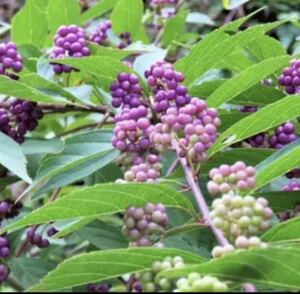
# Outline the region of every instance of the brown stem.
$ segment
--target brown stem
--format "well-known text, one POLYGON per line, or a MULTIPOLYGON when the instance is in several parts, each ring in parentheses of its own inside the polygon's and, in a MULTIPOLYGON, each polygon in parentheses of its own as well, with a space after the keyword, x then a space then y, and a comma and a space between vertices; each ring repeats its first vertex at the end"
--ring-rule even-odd
POLYGON ((6 281, 12 288, 19 292, 23 292, 24 290, 22 286, 11 276, 10 275, 6 281))

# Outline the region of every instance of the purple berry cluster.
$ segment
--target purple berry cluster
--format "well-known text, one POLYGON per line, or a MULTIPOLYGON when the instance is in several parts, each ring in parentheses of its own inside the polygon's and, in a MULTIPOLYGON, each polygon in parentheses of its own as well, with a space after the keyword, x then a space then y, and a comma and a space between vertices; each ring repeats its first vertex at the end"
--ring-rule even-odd
POLYGON ((299 93, 300 87, 300 60, 296 60, 291 63, 291 66, 284 69, 283 72, 279 78, 279 84, 284 87, 285 87, 285 91, 289 94, 292 94, 299 93))
POLYGON ((17 46, 12 42, 7 42, 9 43, 4 43, 0 44, 0 75, 5 75, 13 79, 17 79, 18 77, 13 73, 19 73, 23 68, 23 60, 22 56, 18 53, 17 48, 17 46), (12 73, 8 72, 7 70, 14 72, 12 73))
POLYGON ((283 222, 287 220, 292 218, 297 217, 300 215, 300 204, 296 204, 292 210, 290 211, 284 211, 279 213, 278 216, 280 222, 283 222))
POLYGON ((275 133, 268 138, 268 142, 271 148, 281 149, 283 146, 288 144, 296 140, 297 136, 295 132, 295 128, 294 124, 290 122, 286 122, 280 126, 275 130, 275 133))
POLYGON ((99 284, 91 284, 87 285, 87 291, 91 293, 106 293, 110 292, 111 288, 112 288, 111 284, 105 283, 101 283, 99 284))
POLYGON ((27 232, 26 237, 27 235, 27 241, 33 245, 35 245, 40 248, 45 248, 49 246, 50 244, 48 240, 43 238, 42 237, 38 232, 37 234, 37 227, 35 226, 36 227, 31 227, 27 232))
POLYGON ((231 191, 244 191, 255 187, 256 183, 255 178, 256 170, 254 167, 248 166, 243 162, 239 161, 230 166, 231 165, 222 165, 218 168, 213 168, 209 173, 210 180, 207 185, 208 191, 211 195, 221 194, 225 194, 231 191))
POLYGON ((180 72, 176 72, 172 64, 164 62, 157 62, 156 64, 152 65, 150 69, 145 72, 145 76, 147 79, 148 84, 151 88, 153 90, 155 103, 154 104, 154 108, 157 113, 165 113, 172 106, 182 107, 187 104, 191 101, 191 97, 189 96, 187 88, 179 83, 184 82, 184 75, 180 72))
POLYGON ((160 172, 161 166, 160 162, 161 160, 160 156, 153 154, 148 154, 145 161, 142 157, 138 157, 134 159, 133 164, 129 170, 125 172, 124 177, 127 182, 155 182, 160 176, 160 172))
POLYGON ((119 49, 123 49, 130 45, 132 43, 131 34, 128 32, 124 32, 120 34, 119 37, 121 40, 121 41, 118 46, 119 49))
POLYGON ((92 35, 91 37, 91 41, 100 45, 104 43, 106 40, 108 36, 107 37, 107 32, 112 28, 112 24, 110 20, 105 20, 100 23, 95 31, 92 35))
POLYGON ((0 236, 0 257, 5 258, 7 258, 10 254, 10 243, 7 237, 5 236, 0 236))
POLYGON ((19 99, 17 99, 8 103, 8 108, 4 108, 0 109, 0 131, 6 134, 14 140, 20 144, 24 142, 25 135, 28 131, 32 131, 36 129, 38 125, 38 121, 43 117, 43 112, 37 108, 37 103, 28 101, 24 101, 19 99))
POLYGON ((118 75, 117 79, 118 80, 111 85, 112 103, 113 107, 118 108, 121 106, 131 108, 135 108, 143 104, 142 99, 142 88, 140 84, 139 79, 135 74, 122 72, 118 75))
POLYGON ((168 224, 168 217, 165 206, 161 204, 156 204, 148 203, 142 208, 133 207, 129 207, 126 212, 124 218, 124 225, 122 229, 123 234, 128 238, 131 243, 131 246, 151 246, 158 241, 168 224))
POLYGON ((149 139, 150 131, 151 124, 149 116, 149 110, 144 106, 140 106, 136 108, 128 108, 124 109, 121 113, 115 116, 116 126, 114 130, 114 136, 112 140, 112 143, 114 147, 123 152, 131 152, 140 153, 145 151, 149 148, 151 143, 149 139))
POLYGON ((160 152, 169 148, 171 144, 172 138, 181 133, 183 137, 179 138, 180 152, 179 156, 188 158, 193 162, 204 162, 207 158, 207 151, 217 138, 217 128, 221 123, 216 110, 212 108, 207 108, 206 102, 200 99, 192 98, 189 103, 179 108, 175 106, 168 108, 165 114, 161 118, 162 123, 158 123, 153 129, 151 133, 150 138, 153 143, 160 152))
POLYGON ((242 197, 231 192, 222 196, 222 198, 213 201, 211 215, 213 225, 224 233, 224 235, 235 240, 238 236, 242 235, 247 237, 256 235, 260 232, 267 230, 270 226, 273 213, 272 209, 268 207, 268 201, 264 198, 261 197, 256 199, 251 196, 242 197))
POLYGON ((293 180, 283 187, 283 191, 300 191, 300 183, 297 181, 293 180))
POLYGON ((261 147, 269 148, 280 149, 286 145, 296 140, 297 138, 296 131, 294 123, 290 122, 286 122, 281 125, 275 129, 273 133, 269 134, 263 133, 258 134, 246 140, 249 142, 251 146, 256 148, 261 147))
POLYGON ((20 202, 18 202, 14 203, 14 201, 10 199, 5 199, 0 202, 0 218, 1 220, 13 218, 19 215, 20 211, 23 207, 22 203, 20 202))
MULTIPOLYGON (((85 57, 90 55, 90 50, 87 43, 87 37, 83 29, 75 25, 71 25, 69 26, 61 26, 58 30, 55 36, 55 48, 50 56, 51 59, 57 59, 69 57, 80 58, 85 57)), ((54 71, 57 74, 65 73, 69 73, 74 70, 71 66, 53 63, 52 62, 54 71)))
POLYGON ((155 7, 160 7, 166 5, 177 5, 179 0, 150 0, 150 6, 155 7))

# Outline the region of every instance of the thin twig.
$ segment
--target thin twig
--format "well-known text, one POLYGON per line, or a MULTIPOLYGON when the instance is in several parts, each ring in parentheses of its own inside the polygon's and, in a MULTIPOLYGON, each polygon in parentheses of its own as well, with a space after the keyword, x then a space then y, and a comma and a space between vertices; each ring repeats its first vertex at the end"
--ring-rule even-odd
MULTIPOLYGON (((210 212, 205 200, 202 194, 198 183, 196 180, 191 168, 188 164, 186 159, 182 157, 179 157, 179 160, 184 171, 186 176, 187 181, 189 185, 193 192, 195 199, 202 214, 206 225, 210 226, 215 236, 219 243, 223 246, 229 244, 228 240, 226 239, 221 231, 212 225, 212 221, 210 216, 210 212)), ((176 140, 173 140, 172 144, 178 155, 179 151, 179 146, 176 140)))
POLYGON ((9 285, 17 291, 19 292, 23 292, 24 290, 22 286, 11 276, 9 276, 6 281, 9 285))

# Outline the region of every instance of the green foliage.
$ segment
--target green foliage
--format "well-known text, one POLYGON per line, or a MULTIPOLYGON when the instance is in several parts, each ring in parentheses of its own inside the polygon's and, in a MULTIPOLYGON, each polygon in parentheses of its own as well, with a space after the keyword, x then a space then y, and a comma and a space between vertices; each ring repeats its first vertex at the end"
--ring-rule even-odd
MULTIPOLYGON (((300 239, 299 190, 285 191, 283 187, 290 182, 286 174, 300 168, 300 138, 279 149, 268 148, 266 140, 259 148, 252 147, 248 138, 260 134, 273 134, 276 127, 288 121, 294 123, 297 137, 300 131, 300 94, 289 95, 277 81, 284 68, 299 55, 299 22, 291 18, 297 11, 292 1, 278 1, 264 8, 259 1, 215 1, 207 6, 199 1, 179 1, 168 18, 163 16, 162 8, 149 5, 151 1, 133 0, 102 0, 83 10, 79 0, 26 0, 24 5, 13 18, 11 24, 0 23, 0 37, 10 31, 12 41, 16 43, 24 61, 24 69, 17 74, 17 80, 8 77, 14 70, 9 69, 6 76, 0 73, 0 110, 10 112, 9 97, 35 102, 45 114, 36 130, 26 134, 26 141, 20 145, 11 139, 13 135, 4 130, 0 131, 0 209, 4 199, 21 202, 24 206, 19 215, 11 218, 1 212, 0 233, 9 238, 11 255, 0 260, 10 268, 10 278, 3 283, 3 291, 50 292, 59 291, 82 292, 89 283, 113 283, 112 292, 130 292, 136 281, 134 274, 153 270, 153 262, 180 255, 185 261, 184 267, 162 272, 158 278, 167 283, 165 277, 176 279, 194 272, 219 278, 233 291, 239 291, 245 283, 253 283, 261 292, 296 291, 300 288, 300 251, 297 245, 300 239), (112 145, 116 122, 115 117, 123 110, 112 107, 111 86, 121 72, 136 74, 141 84, 143 104, 148 106, 151 125, 161 121, 161 117, 154 107, 155 94, 151 92, 144 74, 153 64, 162 60, 173 63, 176 70, 182 72, 185 78, 184 83, 192 97, 206 100, 208 106, 216 108, 222 123, 215 141, 209 149, 206 162, 193 162, 175 153, 177 139, 182 136, 183 130, 172 137, 172 146, 161 157, 162 170, 159 180, 154 183, 123 182, 124 173, 130 169, 133 161, 130 152, 121 152, 112 145), (220 258, 212 258, 212 249, 217 245, 225 245, 222 234, 210 220, 209 210, 213 200, 208 193, 207 185, 211 170, 225 164, 231 165, 239 161, 256 168, 256 186, 240 193, 242 197, 249 195, 268 200, 268 205, 274 212, 271 228, 261 234, 260 239, 269 245, 265 248, 238 249, 220 258), (141 208, 149 203, 165 206, 169 218, 165 231, 159 233, 152 245, 165 247, 134 247, 124 229, 124 212, 131 207, 141 208), (87 45, 91 52, 90 56, 78 58, 66 54, 63 58, 50 59, 57 29, 64 25, 77 25, 83 27, 89 38, 87 45), (25 232, 29 227, 37 229, 37 233, 51 242, 49 248, 40 248, 29 242, 25 232), (90 38, 100 23, 105 20, 112 23, 105 40, 96 45, 90 38), (128 48, 118 49, 121 33, 129 33, 132 42, 128 48), (55 74, 53 64, 68 65, 73 68, 70 73, 55 74), (295 211, 292 218, 281 223, 279 213, 295 211), (57 229, 51 237, 46 232, 51 225, 57 229), (245 106, 258 107, 252 112, 242 111, 245 106)), ((147 221, 155 224, 154 212, 150 212, 147 221)), ((10 116, 12 122, 17 117, 17 113, 10 116)), ((244 208, 236 207, 237 214, 244 208)))

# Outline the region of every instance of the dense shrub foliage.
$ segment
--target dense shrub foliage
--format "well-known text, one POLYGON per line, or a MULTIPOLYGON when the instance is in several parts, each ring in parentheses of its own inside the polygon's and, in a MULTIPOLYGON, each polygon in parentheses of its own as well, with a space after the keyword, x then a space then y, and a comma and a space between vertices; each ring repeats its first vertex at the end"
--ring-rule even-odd
POLYGON ((0 282, 3 291, 56 292, 237 292, 296 291, 300 289, 300 251, 298 244, 300 237, 300 141, 298 137, 300 110, 300 62, 297 58, 297 36, 300 23, 287 12, 294 4, 274 3, 279 20, 272 19, 272 9, 267 7, 254 10, 256 1, 244 6, 247 1, 223 1, 224 11, 220 3, 211 5, 220 15, 202 14, 194 0, 100 0, 90 7, 78 0, 27 0, 10 25, 5 24, 2 32, 11 39, 0 44, 0 219, 0 282), (259 23, 261 16, 269 17, 269 22, 259 23))

